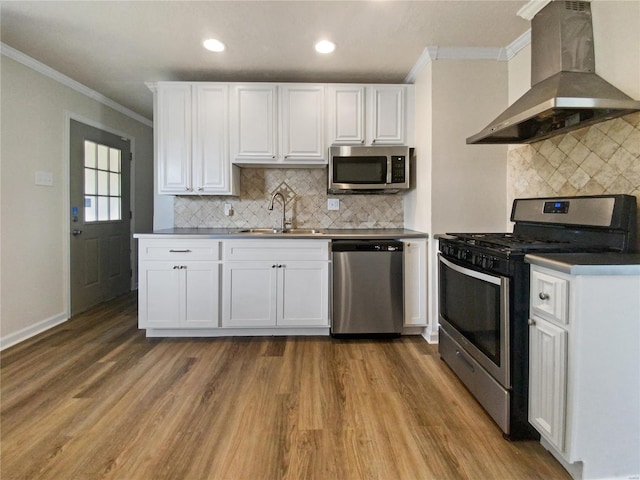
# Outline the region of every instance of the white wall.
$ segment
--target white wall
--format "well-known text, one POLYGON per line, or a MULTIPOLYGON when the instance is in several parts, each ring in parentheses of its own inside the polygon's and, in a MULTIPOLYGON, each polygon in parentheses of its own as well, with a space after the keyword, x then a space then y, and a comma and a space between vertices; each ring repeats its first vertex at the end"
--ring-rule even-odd
POLYGON ((640 0, 626 1, 595 0, 591 2, 594 36, 594 44, 596 67, 596 73, 609 82, 636 100, 640 100, 640 0))
POLYGON ((69 229, 68 225, 66 171, 68 162, 66 148, 69 114, 110 130, 123 133, 133 140, 134 152, 133 180, 135 184, 134 207, 135 231, 149 231, 152 227, 153 181, 153 154, 152 129, 2 54, 0 63, 1 83, 1 204, 0 299, 0 344, 4 347, 67 319, 69 309, 68 286, 69 276, 68 255, 69 229), (34 179, 35 171, 45 171, 53 173, 53 187, 35 186, 34 179))
POLYGON ((466 138, 482 129, 507 106, 507 62, 480 60, 444 60, 433 62, 433 156, 432 181, 432 228, 434 233, 482 231, 504 231, 506 162, 506 147, 501 145, 466 145, 466 138))
POLYGON ((426 232, 430 235, 428 262, 428 325, 424 336, 430 341, 437 341, 437 259, 438 245, 434 235, 458 231, 504 231, 506 204, 506 146, 466 145, 466 138, 480 130, 507 106, 507 63, 483 60, 436 60, 428 63, 415 79, 415 124, 416 152, 415 189, 404 196, 405 227, 426 232))

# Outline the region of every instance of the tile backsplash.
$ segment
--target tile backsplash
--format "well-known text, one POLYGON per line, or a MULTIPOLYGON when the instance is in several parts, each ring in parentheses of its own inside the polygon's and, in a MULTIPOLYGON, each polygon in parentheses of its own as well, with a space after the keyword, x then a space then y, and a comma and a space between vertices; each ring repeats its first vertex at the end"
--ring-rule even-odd
POLYGON ((509 151, 507 165, 507 196, 510 205, 514 198, 527 197, 562 196, 611 194, 632 194, 640 201, 640 112, 631 114, 587 127, 535 143, 525 145, 509 151))
POLYGON ((300 228, 403 228, 403 208, 402 195, 328 195, 326 191, 327 177, 327 169, 283 169, 243 168, 241 172, 240 185, 241 191, 239 197, 222 196, 178 196, 174 198, 174 223, 177 228, 192 227, 224 227, 237 228, 279 226, 282 213, 280 198, 276 200, 273 211, 268 211, 267 206, 273 193, 279 191, 286 197, 286 216, 293 219, 293 226, 300 228), (327 211, 327 198, 339 198, 341 208, 337 211, 327 211), (233 216, 224 216, 224 204, 232 204, 233 216))

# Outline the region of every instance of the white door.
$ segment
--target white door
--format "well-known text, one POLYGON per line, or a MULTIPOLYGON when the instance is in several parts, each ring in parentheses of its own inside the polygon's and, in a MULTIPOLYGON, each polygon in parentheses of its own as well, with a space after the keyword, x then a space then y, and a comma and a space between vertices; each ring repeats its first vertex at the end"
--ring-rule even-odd
POLYGON ((295 161, 312 162, 324 162, 328 155, 325 146, 324 122, 325 118, 324 111, 325 102, 324 93, 326 88, 322 85, 288 85, 281 87, 281 107, 282 127, 281 138, 282 142, 281 151, 285 162, 295 161))
POLYGON ((277 154, 277 87, 273 85, 236 85, 233 90, 231 113, 232 126, 231 130, 232 152, 233 160, 240 163, 244 161, 255 161, 272 162, 276 160, 277 154))
POLYGON ((228 125, 229 112, 228 103, 228 86, 220 84, 205 84, 195 86, 193 138, 193 159, 192 163, 193 187, 197 193, 209 194, 216 193, 220 194, 231 193, 231 163, 229 158, 228 125))
POLYGON ((328 307, 329 303, 328 292, 328 262, 290 262, 279 263, 278 270, 278 325, 297 326, 328 326, 328 307))
POLYGON ((183 276, 178 264, 172 261, 152 261, 140 263, 139 276, 139 328, 180 328, 180 320, 182 316, 183 306, 184 287, 183 276))
POLYGON ((364 129, 365 121, 364 101, 365 95, 365 90, 363 86, 353 85, 329 85, 328 90, 329 144, 341 144, 360 145, 365 143, 365 133, 364 129))
POLYGON ((70 237, 70 267, 71 315, 75 315, 97 304, 125 293, 131 290, 130 233, 130 141, 71 119, 70 132, 70 202, 71 210, 70 237))
POLYGON ((251 327, 276 326, 276 295, 277 265, 272 262, 228 262, 224 264, 223 283, 223 310, 222 327, 251 327))
POLYGON ((568 336, 567 331, 539 318, 534 318, 530 323, 530 368, 529 391, 529 411, 528 415, 530 423, 560 451, 564 451, 567 375, 567 348, 568 336))
POLYGON ((372 144, 399 144, 401 145, 405 143, 405 89, 401 86, 375 86, 370 88, 367 92, 370 106, 368 116, 370 131, 370 140, 372 144))
POLYGON ((191 85, 187 83, 170 83, 157 86, 157 102, 156 117, 154 124, 157 141, 158 175, 158 188, 160 194, 187 194, 193 191, 191 167, 192 143, 192 98, 191 85))

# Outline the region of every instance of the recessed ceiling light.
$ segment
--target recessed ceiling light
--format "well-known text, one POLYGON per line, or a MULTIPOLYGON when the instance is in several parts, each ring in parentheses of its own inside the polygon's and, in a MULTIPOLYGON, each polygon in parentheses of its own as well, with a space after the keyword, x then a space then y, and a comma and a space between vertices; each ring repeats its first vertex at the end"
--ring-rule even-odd
POLYGON ((221 52, 225 50, 225 45, 221 42, 219 40, 215 39, 211 38, 213 39, 208 39, 203 42, 204 47, 208 50, 215 52, 221 52))
POLYGON ((334 51, 336 46, 333 42, 326 40, 322 40, 315 44, 315 49, 317 52, 325 54, 330 53, 334 51))

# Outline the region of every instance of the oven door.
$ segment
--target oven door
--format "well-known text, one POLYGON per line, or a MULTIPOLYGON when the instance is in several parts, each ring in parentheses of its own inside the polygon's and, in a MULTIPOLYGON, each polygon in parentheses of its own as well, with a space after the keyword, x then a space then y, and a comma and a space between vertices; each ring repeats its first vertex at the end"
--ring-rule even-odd
POLYGON ((439 316, 441 327, 455 340, 498 382, 505 388, 510 388, 509 354, 509 278, 489 274, 463 267, 439 255, 439 316))

